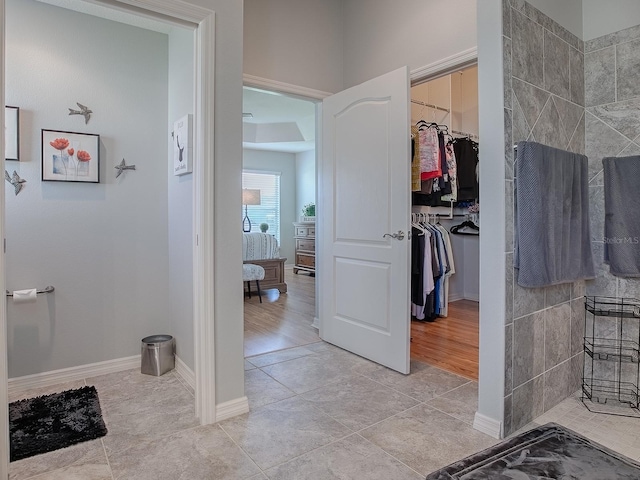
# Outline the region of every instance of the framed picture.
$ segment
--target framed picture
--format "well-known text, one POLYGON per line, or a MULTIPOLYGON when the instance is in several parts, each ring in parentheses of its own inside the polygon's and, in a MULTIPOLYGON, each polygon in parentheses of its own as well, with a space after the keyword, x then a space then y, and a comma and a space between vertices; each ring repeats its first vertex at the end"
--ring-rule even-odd
POLYGON ((42 129, 42 181, 54 181, 99 183, 99 151, 100 137, 96 134, 88 134, 42 129))
POLYGON ((188 114, 183 117, 174 123, 173 138, 174 170, 174 175, 177 176, 187 174, 192 172, 192 115, 188 114))
POLYGON ((19 161, 19 107, 5 106, 5 160, 19 161))

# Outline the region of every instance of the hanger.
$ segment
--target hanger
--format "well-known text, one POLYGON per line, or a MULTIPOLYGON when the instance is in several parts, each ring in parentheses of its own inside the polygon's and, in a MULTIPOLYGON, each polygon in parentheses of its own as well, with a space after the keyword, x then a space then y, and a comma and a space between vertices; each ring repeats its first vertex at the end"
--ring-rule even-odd
POLYGON ((451 233, 463 235, 479 235, 479 226, 470 220, 466 220, 460 224, 454 226, 450 228, 451 233))

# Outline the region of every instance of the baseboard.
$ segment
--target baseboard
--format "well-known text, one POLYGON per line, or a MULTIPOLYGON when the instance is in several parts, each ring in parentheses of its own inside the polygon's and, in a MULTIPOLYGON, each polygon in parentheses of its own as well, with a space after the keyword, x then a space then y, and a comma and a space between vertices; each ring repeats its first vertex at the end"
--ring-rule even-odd
POLYGON ((218 422, 249 412, 249 406, 247 397, 244 396, 237 399, 229 401, 216 405, 216 422, 218 422))
POLYGON ((38 388, 45 387, 57 384, 81 380, 90 377, 123 371, 135 368, 139 369, 141 364, 140 355, 127 357, 84 365, 30 375, 8 379, 8 390, 10 395, 34 388, 38 388))
POLYGON ((502 438, 502 422, 486 416, 476 411, 474 419, 473 428, 490 436, 494 438, 498 439, 502 438))
POLYGON ((464 295, 464 299, 478 302, 480 301, 480 297, 479 294, 473 293, 475 294, 466 294, 464 295))
POLYGON ((453 302, 461 300, 465 298, 463 295, 459 294, 449 294, 448 300, 449 302, 453 302))
POLYGON ((175 358, 175 373, 181 377, 188 386, 195 390, 195 384, 196 384, 194 371, 192 370, 176 355, 175 358))

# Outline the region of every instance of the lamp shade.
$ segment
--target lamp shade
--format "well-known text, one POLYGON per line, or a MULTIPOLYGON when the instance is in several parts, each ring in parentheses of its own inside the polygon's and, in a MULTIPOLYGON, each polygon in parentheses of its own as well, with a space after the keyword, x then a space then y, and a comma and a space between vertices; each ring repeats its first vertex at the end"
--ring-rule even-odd
POLYGON ((261 197, 259 189, 242 189, 242 201, 243 205, 261 205, 261 197))

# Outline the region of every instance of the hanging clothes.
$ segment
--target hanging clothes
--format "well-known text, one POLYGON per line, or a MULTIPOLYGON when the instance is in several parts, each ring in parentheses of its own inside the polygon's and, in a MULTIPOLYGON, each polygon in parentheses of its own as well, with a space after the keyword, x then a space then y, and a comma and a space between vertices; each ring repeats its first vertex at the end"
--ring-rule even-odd
POLYGON ((418 143, 420 162, 421 180, 424 181, 439 177, 442 173, 439 157, 439 145, 438 132, 434 127, 419 128, 418 129, 418 143))
POLYGON ((421 189, 421 179, 420 160, 419 147, 418 134, 418 130, 417 126, 411 126, 412 163, 411 161, 411 192, 419 192, 421 189))
POLYGON ((459 138, 453 140, 453 146, 457 163, 458 197, 458 201, 469 201, 477 199, 479 194, 478 171, 478 144, 468 138, 459 138))

